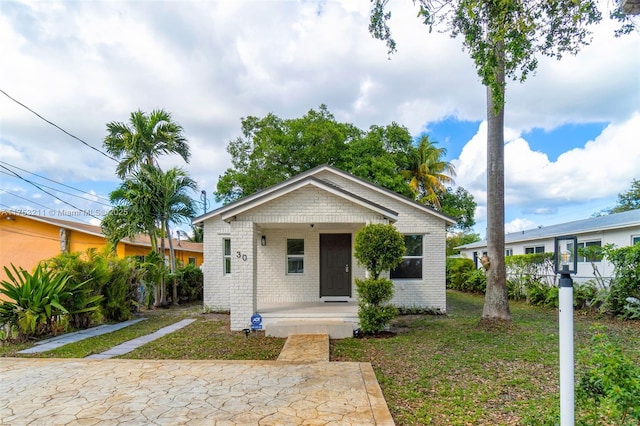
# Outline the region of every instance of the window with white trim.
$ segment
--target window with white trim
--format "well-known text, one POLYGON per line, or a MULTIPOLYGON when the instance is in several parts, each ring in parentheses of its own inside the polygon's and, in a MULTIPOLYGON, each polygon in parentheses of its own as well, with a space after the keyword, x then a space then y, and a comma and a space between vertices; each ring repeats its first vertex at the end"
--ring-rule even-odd
POLYGON ((231 273, 231 247, 230 238, 224 238, 223 241, 223 274, 226 275, 231 273))
POLYGON ((513 250, 512 248, 508 248, 506 249, 505 250, 505 256, 512 256, 513 254, 513 250))
POLYGON ((544 253, 545 251, 545 246, 543 245, 544 246, 526 247, 525 248, 525 254, 544 253))
POLYGON ((287 239, 287 274, 300 274, 304 273, 304 239, 287 239))
MULTIPOLYGON (((585 256, 578 256, 578 262, 599 262, 603 260, 603 255, 599 251, 595 254, 592 252, 585 256)), ((593 240, 595 241, 578 242, 577 245, 580 254, 580 249, 587 249, 590 247, 597 247, 597 248, 601 247, 601 240, 593 240)))
POLYGON ((405 249, 405 254, 400 265, 390 272, 390 277, 393 279, 421 279, 423 274, 423 235, 404 235, 405 249))

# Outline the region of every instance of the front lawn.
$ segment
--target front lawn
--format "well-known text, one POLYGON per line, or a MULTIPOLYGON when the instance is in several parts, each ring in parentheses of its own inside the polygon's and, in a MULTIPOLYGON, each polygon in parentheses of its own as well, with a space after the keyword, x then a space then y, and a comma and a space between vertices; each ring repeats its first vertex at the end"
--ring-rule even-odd
MULTIPOLYGON (((509 327, 484 327, 480 325, 483 297, 454 292, 448 292, 448 316, 412 316, 396 318, 397 336, 390 338, 349 339, 332 342, 332 361, 366 361, 372 364, 394 419, 398 425, 526 425, 557 424, 559 415, 558 326, 556 310, 528 306, 523 303, 511 302, 511 308, 514 324, 509 327)), ((640 323, 577 316, 575 322, 576 341, 575 345, 577 353, 587 347, 591 336, 590 327, 597 322, 603 324, 612 340, 618 342, 623 346, 625 354, 640 362, 640 323)))
MULTIPOLYGON (((346 339, 331 342, 331 360, 368 362, 372 364, 392 414, 397 425, 553 425, 558 423, 559 410, 558 367, 558 313, 553 309, 529 306, 520 302, 510 302, 514 323, 508 327, 480 325, 483 297, 448 291, 448 316, 411 315, 398 317, 392 322, 396 336, 380 338, 346 339)), ((110 334, 89 339, 42 354, 30 356, 59 357, 82 357, 99 352, 187 317, 198 319, 187 327, 141 347, 122 357, 142 359, 276 360, 286 339, 266 338, 262 332, 246 338, 243 332, 229 332, 229 318, 227 314, 202 313, 199 307, 173 309, 146 312, 147 320, 110 334)), ((582 367, 581 352, 590 348, 591 327, 596 324, 603 325, 610 339, 621 346, 625 355, 640 366, 640 323, 591 317, 576 313, 575 324, 576 368, 582 367)), ((1 346, 0 356, 15 356, 17 351, 33 344, 1 346)), ((604 419, 594 424, 607 425, 613 424, 604 419)), ((577 410, 577 419, 585 413, 577 410)))

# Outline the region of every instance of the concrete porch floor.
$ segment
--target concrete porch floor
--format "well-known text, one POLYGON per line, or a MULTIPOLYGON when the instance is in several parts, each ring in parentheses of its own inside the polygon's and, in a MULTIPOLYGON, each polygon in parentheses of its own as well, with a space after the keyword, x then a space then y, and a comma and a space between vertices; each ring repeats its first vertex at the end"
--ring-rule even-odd
POLYGON ((267 336, 286 337, 291 334, 327 334, 333 339, 339 339, 352 337, 353 331, 360 325, 357 313, 357 304, 353 302, 292 302, 290 303, 258 303, 258 312, 263 318, 262 326, 267 336))

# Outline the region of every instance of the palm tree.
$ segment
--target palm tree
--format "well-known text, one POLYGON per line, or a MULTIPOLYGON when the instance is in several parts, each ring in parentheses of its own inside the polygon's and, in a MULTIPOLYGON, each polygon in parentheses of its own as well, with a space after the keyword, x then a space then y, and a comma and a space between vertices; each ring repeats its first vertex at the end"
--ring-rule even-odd
MULTIPOLYGON (((160 169, 146 165, 142 167, 147 173, 147 177, 149 184, 152 188, 158 222, 162 225, 163 237, 161 241, 162 246, 161 250, 164 254, 164 236, 168 237, 170 257, 170 270, 173 274, 176 268, 175 253, 171 236, 171 232, 170 223, 179 223, 187 221, 195 215, 195 206, 192 199, 188 194, 189 190, 196 191, 197 185, 195 181, 189 177, 185 171, 179 168, 172 168, 163 173, 160 169)), ((174 305, 177 305, 177 283, 174 279, 172 299, 174 305)))
POLYGON ((120 160, 116 170, 117 175, 121 178, 138 169, 143 164, 158 167, 157 158, 163 154, 177 154, 183 158, 185 162, 189 163, 190 153, 188 144, 183 135, 183 128, 172 120, 171 114, 161 109, 157 109, 148 114, 140 110, 131 113, 129 125, 121 122, 111 122, 107 124, 108 135, 104 139, 104 146, 109 153, 120 160))
POLYGON ((455 170, 452 164, 442 159, 446 154, 446 148, 438 148, 435 146, 436 142, 431 142, 426 134, 420 138, 417 146, 411 152, 409 156, 409 168, 401 172, 404 178, 408 180, 408 185, 413 192, 416 200, 424 204, 430 205, 438 209, 442 208, 437 194, 446 192, 446 184, 451 184, 455 175, 455 170))

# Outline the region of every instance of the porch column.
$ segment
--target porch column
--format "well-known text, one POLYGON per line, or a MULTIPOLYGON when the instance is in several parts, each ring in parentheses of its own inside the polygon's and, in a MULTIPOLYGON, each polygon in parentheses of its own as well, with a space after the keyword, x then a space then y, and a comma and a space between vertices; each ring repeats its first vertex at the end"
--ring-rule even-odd
POLYGON ((231 226, 231 267, 232 275, 230 293, 230 330, 241 330, 250 326, 250 319, 257 309, 257 228, 255 223, 247 221, 232 221, 231 226))

